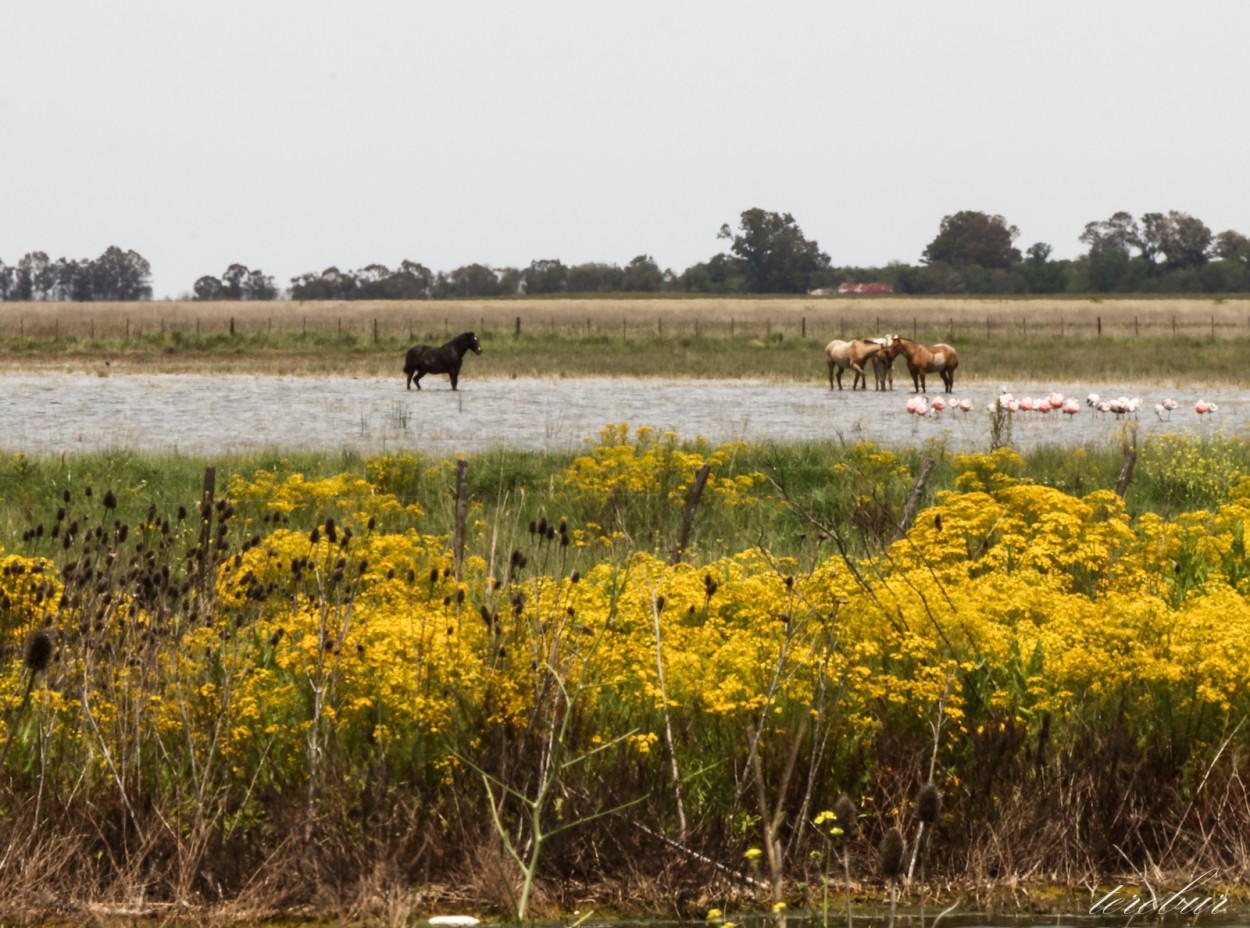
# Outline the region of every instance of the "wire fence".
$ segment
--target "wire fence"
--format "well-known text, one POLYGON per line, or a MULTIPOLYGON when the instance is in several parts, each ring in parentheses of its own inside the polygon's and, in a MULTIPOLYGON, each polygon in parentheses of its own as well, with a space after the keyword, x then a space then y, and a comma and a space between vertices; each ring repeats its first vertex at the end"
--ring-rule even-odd
POLYGON ((208 313, 201 316, 182 311, 165 314, 147 309, 143 313, 35 310, 0 314, 0 340, 41 339, 73 341, 151 339, 295 337, 381 342, 446 340, 468 329, 487 339, 506 336, 619 339, 817 339, 876 337, 891 333, 924 340, 1036 339, 1153 338, 1221 339, 1250 337, 1250 313, 1240 308, 1220 308, 1208 313, 1149 310, 1137 313, 1029 312, 1023 303, 1020 311, 974 314, 967 311, 944 313, 937 307, 923 313, 852 311, 807 307, 803 310, 766 315, 758 313, 640 312, 613 313, 610 309, 582 314, 534 311, 432 314, 428 312, 329 315, 324 312, 277 311, 267 315, 208 313))

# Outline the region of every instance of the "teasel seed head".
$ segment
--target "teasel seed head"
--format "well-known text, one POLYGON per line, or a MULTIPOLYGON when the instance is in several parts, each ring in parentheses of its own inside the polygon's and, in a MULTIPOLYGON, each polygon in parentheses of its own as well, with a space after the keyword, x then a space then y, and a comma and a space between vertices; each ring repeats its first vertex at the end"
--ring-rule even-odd
POLYGON ((27 637, 25 645, 24 664, 32 674, 38 673, 45 670, 50 662, 53 650, 52 639, 44 629, 36 629, 31 631, 27 637))
POLYGON ((891 827, 885 834, 879 845, 879 861, 881 876, 887 880, 896 879, 902 872, 905 847, 900 830, 896 827, 891 827))
POLYGON ((942 804, 942 796, 940 791, 931 780, 921 788, 917 798, 917 816, 920 821, 930 826, 934 824, 940 816, 942 804))
POLYGON ((836 820, 844 835, 849 838, 858 831, 858 813, 854 802, 845 792, 836 801, 834 808, 836 820))

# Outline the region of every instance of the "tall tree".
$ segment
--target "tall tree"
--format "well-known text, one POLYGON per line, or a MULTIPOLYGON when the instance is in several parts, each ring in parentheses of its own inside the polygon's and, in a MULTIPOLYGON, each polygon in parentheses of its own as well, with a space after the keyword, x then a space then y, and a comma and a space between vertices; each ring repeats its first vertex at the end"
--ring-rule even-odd
POLYGON ((291 279, 291 298, 297 300, 318 300, 353 299, 358 288, 356 277, 350 272, 342 272, 335 266, 330 266, 318 274, 307 273, 291 279))
POLYGON ((276 299, 279 294, 272 275, 265 275, 260 269, 253 269, 248 271, 246 280, 243 285, 244 300, 268 301, 276 299))
POLYGON ((647 255, 638 255, 625 267, 621 283, 621 289, 627 292, 658 292, 664 288, 664 275, 653 259, 647 255))
POLYGON ((1250 239, 1232 229, 1221 232, 1216 236, 1213 248, 1215 257, 1228 261, 1234 261, 1250 266, 1250 239))
POLYGON ((98 300, 123 301, 151 299, 151 288, 150 283, 151 271, 149 263, 133 249, 124 251, 116 246, 110 246, 101 256, 91 263, 91 274, 94 296, 98 300))
POLYGON ((224 290, 223 283, 219 278, 209 275, 204 275, 195 281, 193 288, 193 298, 198 301, 208 301, 224 299, 222 295, 224 290))
POLYGON ((405 259, 401 263, 398 269, 392 277, 395 282, 394 290, 397 299, 429 299, 432 294, 434 276, 430 270, 420 263, 405 259))
POLYGON ((588 262, 571 266, 568 271, 566 288, 569 293, 608 293, 622 290, 623 271, 618 265, 599 262, 588 262))
POLYGON ((557 259, 544 259, 532 261, 525 275, 526 292, 530 294, 549 294, 563 292, 567 289, 568 279, 568 269, 557 259))
POLYGON ((831 258, 820 250, 816 241, 807 239, 790 213, 769 212, 753 207, 740 214, 739 232, 734 234, 726 223, 722 225, 717 237, 731 241, 730 251, 743 268, 748 291, 761 293, 806 293, 813 274, 829 266, 831 258))
POLYGON ((1064 266, 1049 259, 1053 249, 1048 243, 1038 242, 1029 247, 1026 258, 1016 269, 1024 281, 1028 293, 1054 293, 1061 292, 1065 286, 1064 266))
POLYGON ((47 300, 55 283, 53 266, 45 252, 29 252, 20 259, 16 267, 15 286, 16 299, 20 301, 47 300))
POLYGON ((1174 269, 1193 268, 1201 267, 1207 262, 1214 237, 1210 229, 1203 222, 1188 214, 1174 210, 1169 212, 1164 223, 1160 246, 1160 251, 1165 255, 1167 266, 1174 269))
POLYGON ((944 263, 959 268, 975 265, 985 268, 1007 270, 1022 260, 1021 252, 1011 244, 1020 233, 1017 227, 1008 225, 1001 215, 990 215, 977 211, 962 211, 943 218, 938 235, 925 249, 921 259, 927 264, 944 263))
POLYGON ((1140 231, 1137 223, 1130 213, 1119 210, 1106 221, 1087 223, 1079 240, 1089 246, 1089 256, 1094 257, 1109 251, 1120 253, 1126 258, 1130 256, 1131 248, 1140 248, 1140 231))
POLYGON ((475 263, 449 272, 439 274, 435 285, 436 293, 440 298, 457 297, 483 297, 500 295, 500 277, 493 269, 481 264, 475 263))

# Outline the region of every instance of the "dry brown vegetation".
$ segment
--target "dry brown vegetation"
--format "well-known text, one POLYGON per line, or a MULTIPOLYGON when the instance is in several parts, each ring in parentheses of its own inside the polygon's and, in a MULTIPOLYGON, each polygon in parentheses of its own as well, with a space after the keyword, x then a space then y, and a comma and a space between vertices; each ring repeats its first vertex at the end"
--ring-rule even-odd
POLYGON ((228 331, 232 319, 238 334, 318 332, 324 334, 374 335, 392 336, 409 330, 415 335, 465 330, 514 331, 518 318, 526 334, 540 331, 617 333, 623 325, 634 334, 708 334, 746 334, 773 331, 798 333, 805 322, 808 335, 836 337, 843 329, 862 335, 882 330, 984 332, 987 321, 994 332, 1059 336, 1094 334, 1100 318, 1106 335, 1186 333, 1203 333, 1250 335, 1250 299, 1162 298, 1085 299, 1051 298, 992 299, 937 297, 801 297, 758 298, 676 297, 588 299, 516 299, 437 301, 185 302, 157 301, 130 303, 0 303, 0 338, 62 336, 106 338, 180 332, 220 333, 228 331))

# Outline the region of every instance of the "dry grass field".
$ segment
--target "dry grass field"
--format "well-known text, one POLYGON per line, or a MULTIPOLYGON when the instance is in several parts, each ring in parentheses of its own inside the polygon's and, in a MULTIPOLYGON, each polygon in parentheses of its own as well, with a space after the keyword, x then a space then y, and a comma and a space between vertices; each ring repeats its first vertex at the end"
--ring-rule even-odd
POLYGON ((936 297, 797 297, 758 298, 676 297, 580 299, 521 299, 420 301, 201 302, 154 301, 131 303, 0 303, 0 336, 112 338, 174 332, 208 334, 229 332, 232 320, 237 334, 276 334, 309 333, 393 337, 411 332, 415 336, 474 329, 490 332, 514 332, 518 318, 526 335, 545 332, 650 335, 751 335, 804 332, 811 337, 871 334, 885 330, 927 336, 993 333, 1042 337, 1095 336, 1100 319, 1104 336, 1187 334, 1250 336, 1250 299, 1172 298, 1075 299, 1061 298, 992 299, 936 297))
POLYGON ((69 367, 176 371, 207 370, 369 375, 394 373, 407 344, 441 342, 464 330, 477 330, 488 351, 471 363, 479 375, 503 376, 536 373, 821 378, 820 350, 829 339, 898 333, 928 342, 949 341, 968 356, 964 377, 1057 370, 1090 376, 1208 376, 1220 381, 1241 379, 1243 344, 1250 339, 1250 299, 1137 297, 1120 299, 1032 298, 790 297, 734 298, 666 297, 418 301, 46 303, 0 303, 0 367, 69 367))

